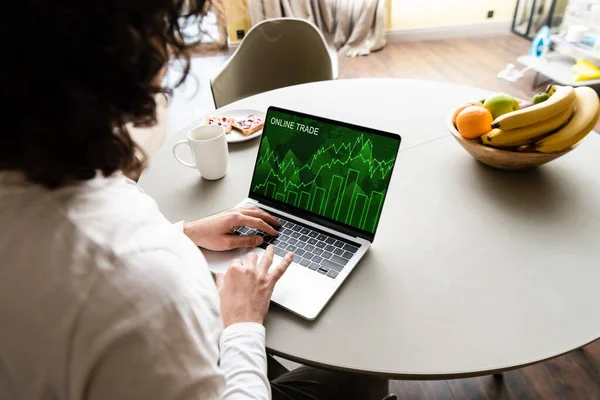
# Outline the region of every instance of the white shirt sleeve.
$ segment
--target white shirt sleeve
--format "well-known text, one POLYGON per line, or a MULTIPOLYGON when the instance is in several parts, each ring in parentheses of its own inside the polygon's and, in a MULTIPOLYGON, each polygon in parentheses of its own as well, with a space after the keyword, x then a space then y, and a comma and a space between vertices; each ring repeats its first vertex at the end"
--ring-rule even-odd
MULTIPOLYGON (((265 327, 256 323, 239 323, 230 326, 223 331, 220 341, 220 365, 225 374, 226 386, 223 400, 254 399, 258 400, 271 398, 270 382, 267 377, 267 362, 265 348, 265 327)), ((172 224, 179 230, 183 231, 184 220, 172 224)))
POLYGON ((173 223, 173 227, 174 225, 179 231, 183 232, 183 230, 184 220, 183 220, 173 223))
POLYGON ((214 284, 209 273, 190 275, 174 273, 182 268, 180 259, 168 251, 158 250, 136 255, 135 264, 142 266, 143 275, 131 273, 132 267, 117 280, 112 276, 94 292, 90 308, 83 312, 80 318, 89 331, 80 332, 72 348, 76 357, 72 365, 81 378, 76 380, 78 388, 72 397, 90 400, 201 400, 270 400, 270 385, 268 380, 265 347, 265 330, 262 325, 251 323, 234 324, 223 331, 218 308, 218 297, 214 296, 214 284), (100 297, 105 302, 100 309, 96 305, 100 297), (86 360, 78 359, 78 354, 87 354, 86 360))
POLYGON ((239 323, 229 326, 224 330, 220 340, 220 350, 221 358, 220 365, 225 374, 226 386, 223 398, 229 400, 254 399, 259 400, 271 398, 270 384, 267 375, 267 362, 265 348, 265 327, 256 323, 239 323))

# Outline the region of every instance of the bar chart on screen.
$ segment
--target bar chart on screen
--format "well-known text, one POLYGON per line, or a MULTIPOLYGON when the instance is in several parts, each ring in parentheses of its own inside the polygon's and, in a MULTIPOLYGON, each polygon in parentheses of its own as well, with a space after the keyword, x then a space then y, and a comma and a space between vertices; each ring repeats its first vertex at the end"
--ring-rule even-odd
POLYGON ((355 140, 342 141, 338 140, 322 144, 308 159, 300 160, 291 148, 275 150, 271 148, 268 138, 263 138, 253 182, 253 191, 260 194, 369 232, 374 232, 380 214, 388 183, 394 163, 394 158, 386 160, 378 160, 373 157, 373 141, 360 134, 355 140))

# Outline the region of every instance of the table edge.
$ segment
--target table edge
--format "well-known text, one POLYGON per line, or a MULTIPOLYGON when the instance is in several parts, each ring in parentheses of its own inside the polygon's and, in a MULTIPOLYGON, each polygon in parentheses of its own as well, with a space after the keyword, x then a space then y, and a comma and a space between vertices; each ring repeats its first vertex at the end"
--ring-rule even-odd
POLYGON ((600 340, 600 335, 594 339, 582 344, 550 356, 522 363, 504 367, 485 369, 474 371, 439 373, 397 373, 386 371, 365 370, 323 363, 295 356, 289 355, 266 346, 267 353, 276 356, 305 365, 327 370, 332 370, 350 373, 375 376, 385 378, 392 380, 418 380, 422 381, 433 380, 460 379, 500 374, 506 372, 534 365, 560 357, 573 351, 578 350, 588 345, 600 340))

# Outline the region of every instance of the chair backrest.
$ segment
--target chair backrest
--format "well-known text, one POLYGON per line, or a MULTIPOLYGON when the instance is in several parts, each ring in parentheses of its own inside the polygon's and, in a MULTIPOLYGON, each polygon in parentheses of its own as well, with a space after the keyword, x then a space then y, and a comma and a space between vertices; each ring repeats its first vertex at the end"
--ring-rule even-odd
POLYGON ((331 57, 325 39, 316 26, 306 20, 291 18, 278 18, 263 21, 250 29, 239 47, 216 77, 211 80, 211 87, 216 108, 246 97, 274 89, 297 84, 333 79, 334 75, 331 57))

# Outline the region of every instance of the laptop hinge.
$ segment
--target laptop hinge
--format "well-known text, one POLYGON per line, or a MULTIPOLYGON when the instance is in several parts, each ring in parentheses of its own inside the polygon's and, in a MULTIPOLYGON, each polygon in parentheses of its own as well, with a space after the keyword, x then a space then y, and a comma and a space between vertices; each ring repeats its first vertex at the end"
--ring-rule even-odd
POLYGON ((329 219, 321 217, 313 213, 302 210, 295 207, 284 204, 256 194, 250 193, 249 198, 257 202, 257 203, 265 205, 274 209, 283 211, 299 219, 303 219, 322 226, 332 230, 337 231, 349 236, 363 239, 372 243, 375 235, 359 230, 358 230, 343 224, 338 223, 329 219))

